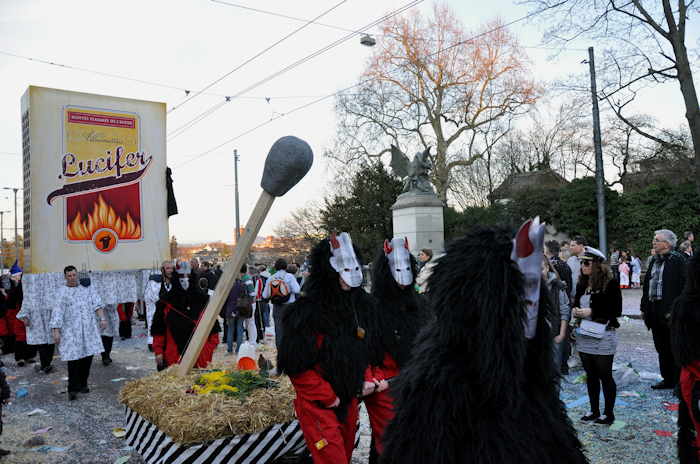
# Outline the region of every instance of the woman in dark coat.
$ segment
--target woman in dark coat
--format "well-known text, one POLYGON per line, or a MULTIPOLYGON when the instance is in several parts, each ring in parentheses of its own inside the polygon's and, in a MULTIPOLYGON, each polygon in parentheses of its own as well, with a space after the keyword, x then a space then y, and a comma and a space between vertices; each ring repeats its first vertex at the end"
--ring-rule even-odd
POLYGON ((581 259, 581 272, 574 301, 573 316, 583 319, 576 333, 577 348, 586 374, 587 387, 591 410, 581 418, 582 421, 611 426, 615 422, 614 409, 616 397, 616 385, 613 378, 612 367, 618 341, 616 329, 620 327, 617 319, 622 313, 622 297, 619 284, 608 265, 604 263, 605 255, 597 249, 587 246, 581 259), (601 384, 605 401, 604 415, 600 414, 599 400, 601 384), (598 330, 597 334, 589 330, 598 330))

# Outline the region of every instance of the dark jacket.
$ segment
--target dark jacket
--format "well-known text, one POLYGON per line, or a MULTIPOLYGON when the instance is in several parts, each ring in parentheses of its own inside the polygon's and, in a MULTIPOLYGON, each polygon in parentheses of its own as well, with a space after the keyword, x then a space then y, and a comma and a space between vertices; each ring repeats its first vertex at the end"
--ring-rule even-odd
MULTIPOLYGON (((613 328, 618 328, 620 325, 616 318, 622 315, 622 297, 619 285, 619 281, 615 279, 611 279, 606 286, 605 291, 592 292, 590 296, 591 319, 595 322, 606 324, 613 328)), ((588 284, 587 279, 583 278, 579 281, 574 302, 574 307, 580 307, 580 301, 586 290, 588 284)))
POLYGON ((235 283, 234 283, 221 311, 220 316, 226 319, 231 318, 235 316, 237 312, 237 301, 243 290, 244 292, 244 287, 240 279, 236 279, 235 283))
POLYGON ((668 327, 670 323, 670 314, 675 300, 681 293, 685 285, 687 270, 687 261, 679 252, 672 251, 663 258, 656 256, 652 260, 644 278, 642 299, 640 306, 647 327, 651 328, 663 326, 668 327), (663 281, 662 298, 659 304, 652 305, 649 299, 649 287, 653 266, 660 259, 665 259, 665 263, 662 278, 663 281))

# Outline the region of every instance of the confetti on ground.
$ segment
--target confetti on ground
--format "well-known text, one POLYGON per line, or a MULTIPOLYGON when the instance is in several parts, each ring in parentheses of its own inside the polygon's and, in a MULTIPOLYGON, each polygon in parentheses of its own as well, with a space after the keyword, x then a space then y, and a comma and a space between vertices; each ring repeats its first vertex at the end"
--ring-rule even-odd
POLYGON ((114 461, 114 464, 124 464, 128 462, 130 458, 130 456, 123 456, 114 461))
POLYGON ((118 427, 119 428, 114 428, 112 431, 113 435, 117 438, 124 438, 122 437, 126 436, 126 429, 118 427))
POLYGON ((28 390, 25 388, 21 388, 16 391, 16 398, 22 398, 28 396, 28 390))
POLYGON ((614 431, 618 431, 625 427, 627 424, 625 421, 617 420, 609 427, 609 430, 614 431))
POLYGON ((669 411, 678 411, 679 409, 679 405, 678 403, 664 402, 662 404, 664 408, 665 409, 669 411))
POLYGON ((43 446, 37 449, 34 451, 46 453, 47 452, 64 452, 68 449, 67 448, 51 446, 43 446))
POLYGON ((619 398, 620 397, 624 397, 641 398, 642 396, 641 394, 635 391, 622 391, 618 393, 619 398))
MULTIPOLYGON (((585 404, 588 404, 589 400, 587 395, 584 395, 573 401, 566 403, 567 409, 570 409, 581 406, 585 404)), ((630 405, 628 403, 618 398, 615 403, 616 407, 625 407, 630 405)), ((604 399, 601 395, 601 401, 604 401, 604 399)))
POLYGON ((111 379, 112 382, 119 382, 127 379, 125 378, 121 378, 121 377, 119 378, 111 379))
POLYGON ((34 431, 31 433, 36 434, 41 434, 46 433, 51 430, 52 430, 53 427, 49 426, 50 427, 45 427, 34 431))
POLYGON ((46 412, 45 410, 40 408, 36 408, 27 413, 27 416, 32 416, 40 414, 47 414, 47 410, 46 412))
POLYGON ((17 376, 8 376, 5 378, 9 381, 12 380, 16 380, 17 378, 17 376))
POLYGON ((673 432, 669 431, 660 430, 656 430, 654 431, 657 436, 664 437, 671 437, 673 436, 673 432))

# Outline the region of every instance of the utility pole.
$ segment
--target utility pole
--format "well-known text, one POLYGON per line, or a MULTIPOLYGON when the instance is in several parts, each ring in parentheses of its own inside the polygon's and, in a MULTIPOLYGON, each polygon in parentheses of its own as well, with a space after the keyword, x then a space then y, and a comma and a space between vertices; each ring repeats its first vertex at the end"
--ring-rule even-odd
POLYGON ((17 213, 17 196, 18 188, 13 188, 14 196, 14 230, 15 252, 15 259, 19 262, 18 228, 17 213))
POLYGON ((235 234, 236 244, 237 246, 239 241, 240 235, 240 229, 239 206, 239 199, 238 176, 238 165, 239 157, 236 149, 234 149, 234 178, 235 184, 234 188, 235 200, 235 234))
POLYGON ((11 212, 8 210, 6 211, 0 211, 0 275, 2 275, 4 268, 4 214, 11 212))
POLYGON ((592 99, 593 129, 595 156, 595 165, 596 191, 599 241, 599 248, 601 252, 607 256, 607 240, 606 217, 604 168, 603 163, 601 134, 596 82, 594 55, 594 47, 588 47, 592 99))

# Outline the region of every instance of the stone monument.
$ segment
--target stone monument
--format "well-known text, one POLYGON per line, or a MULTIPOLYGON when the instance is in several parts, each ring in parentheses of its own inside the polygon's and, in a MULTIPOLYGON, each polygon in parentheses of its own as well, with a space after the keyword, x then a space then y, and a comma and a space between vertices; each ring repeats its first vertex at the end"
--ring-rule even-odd
POLYGON ((392 145, 391 150, 392 155, 391 166, 394 173, 405 180, 403 190, 392 207, 393 227, 394 236, 404 236, 408 238, 411 253, 417 255, 421 248, 431 248, 435 255, 444 252, 444 231, 443 204, 435 193, 433 187, 428 178, 428 173, 432 167, 429 156, 429 148, 422 152, 417 153, 412 161, 396 147, 392 145))

